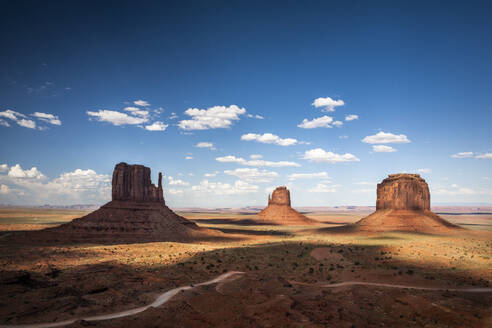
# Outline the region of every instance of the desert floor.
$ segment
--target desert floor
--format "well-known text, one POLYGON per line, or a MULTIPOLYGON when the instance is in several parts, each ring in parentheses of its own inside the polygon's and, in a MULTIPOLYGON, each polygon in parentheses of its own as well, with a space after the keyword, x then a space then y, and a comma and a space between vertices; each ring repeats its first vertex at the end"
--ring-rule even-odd
POLYGON ((4 208, 0 212, 0 326, 55 322, 117 312, 148 305, 160 294, 180 286, 194 287, 179 293, 161 306, 127 317, 101 321, 79 320, 66 327, 382 327, 492 327, 492 292, 466 292, 459 289, 492 287, 492 214, 452 214, 442 216, 466 229, 451 235, 437 235, 402 233, 346 234, 333 233, 326 228, 354 222, 370 213, 361 212, 304 213, 322 223, 318 226, 291 226, 251 225, 252 214, 215 212, 189 212, 179 213, 202 226, 222 231, 230 239, 215 243, 207 242, 185 243, 167 242, 111 245, 71 244, 51 246, 13 244, 5 241, 19 231, 43 229, 85 215, 82 211, 4 208), (218 283, 201 286, 194 286, 230 271, 243 272, 218 283), (362 282, 400 285, 399 288, 369 285, 335 285, 343 282, 362 282), (439 290, 411 289, 400 286, 429 287, 439 290))

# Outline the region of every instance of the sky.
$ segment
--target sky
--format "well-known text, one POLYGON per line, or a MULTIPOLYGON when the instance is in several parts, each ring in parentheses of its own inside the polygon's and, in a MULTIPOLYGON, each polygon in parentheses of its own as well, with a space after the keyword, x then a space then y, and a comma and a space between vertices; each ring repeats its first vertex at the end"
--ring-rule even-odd
POLYGON ((488 1, 217 1, 18 1, 0 1, 0 204, 31 205, 101 204, 110 200, 112 170, 118 162, 150 166, 154 183, 159 172, 164 172, 164 196, 169 207, 229 207, 266 205, 268 194, 277 186, 288 186, 294 206, 375 205, 376 185, 390 173, 418 173, 429 183, 432 204, 492 204, 492 4, 488 1))

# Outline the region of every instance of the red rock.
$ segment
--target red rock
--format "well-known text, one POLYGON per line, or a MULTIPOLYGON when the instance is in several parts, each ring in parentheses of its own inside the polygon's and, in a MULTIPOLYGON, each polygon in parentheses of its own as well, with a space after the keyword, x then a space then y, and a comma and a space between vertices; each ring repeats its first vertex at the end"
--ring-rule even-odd
POLYGON ((449 222, 430 211, 430 194, 428 184, 417 174, 391 174, 379 184, 377 186, 377 193, 376 212, 360 220, 351 227, 355 230, 362 231, 405 231, 429 233, 436 233, 452 231, 460 228, 449 222))
POLYGON ((294 210, 291 206, 290 191, 284 186, 276 188, 271 195, 268 196, 268 206, 259 213, 258 216, 261 222, 265 223, 285 225, 310 225, 318 223, 318 222, 305 216, 294 210))

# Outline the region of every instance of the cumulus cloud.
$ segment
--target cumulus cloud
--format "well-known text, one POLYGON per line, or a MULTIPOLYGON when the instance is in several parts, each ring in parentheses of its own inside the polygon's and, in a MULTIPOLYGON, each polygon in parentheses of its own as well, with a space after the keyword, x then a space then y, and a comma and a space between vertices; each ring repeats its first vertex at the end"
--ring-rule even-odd
POLYGON ((9 169, 7 164, 1 164, 0 167, 0 173, 5 172, 7 172, 9 169))
POLYGON ((314 187, 308 190, 309 192, 320 193, 332 193, 337 191, 336 186, 331 186, 321 183, 319 183, 314 187))
POLYGON ((492 159, 492 153, 484 153, 486 154, 476 155, 475 158, 480 159, 492 159))
POLYGON ((145 117, 149 115, 149 111, 145 110, 141 110, 140 108, 134 107, 127 107, 123 109, 129 112, 133 115, 138 116, 145 117))
POLYGON ((57 125, 60 126, 61 124, 61 122, 58 116, 48 113, 36 112, 31 115, 33 116, 44 122, 46 122, 53 125, 57 125))
POLYGON ((466 158, 473 157, 474 153, 472 152, 461 152, 451 155, 452 158, 466 158))
POLYGON ((263 158, 263 156, 259 154, 254 154, 250 155, 250 158, 253 159, 259 159, 263 158))
POLYGON ((141 100, 137 100, 133 102, 135 103, 134 104, 138 106, 145 107, 151 106, 150 105, 147 101, 141 100))
POLYGON ((428 174, 432 173, 432 170, 429 168, 419 168, 417 171, 420 173, 424 174, 428 174))
POLYGON ((249 133, 241 136, 241 140, 250 141, 256 141, 261 143, 270 144, 274 144, 282 146, 289 146, 297 144, 299 142, 295 139, 291 138, 280 138, 279 136, 269 133, 265 133, 262 135, 253 133, 249 133))
POLYGON ((204 176, 207 177, 213 177, 218 176, 216 175, 220 172, 216 171, 215 172, 209 173, 205 173, 204 176))
POLYGON ((213 144, 214 143, 208 142, 200 142, 196 144, 195 147, 202 148, 208 148, 212 150, 215 150, 216 149, 213 144))
POLYGON ((324 128, 330 128, 333 126, 329 125, 333 122, 333 118, 327 115, 314 119, 310 121, 308 119, 304 119, 301 123, 297 125, 300 128, 308 129, 319 128, 323 127, 324 128))
POLYGON ((2 184, 0 186, 0 194, 8 194, 10 192, 10 188, 6 185, 2 184))
POLYGON ((235 176, 245 181, 252 182, 260 183, 271 182, 275 178, 279 176, 277 172, 270 171, 266 170, 260 170, 256 168, 240 168, 233 170, 225 170, 224 173, 230 175, 235 176))
POLYGON ((301 179, 328 179, 330 178, 327 173, 328 172, 319 172, 317 173, 296 173, 288 175, 288 179, 292 181, 294 180, 301 179))
POLYGON ((334 121, 332 124, 335 126, 340 127, 344 124, 343 123, 342 121, 334 121))
POLYGON ((230 195, 257 192, 259 188, 257 185, 253 185, 248 183, 244 181, 238 180, 233 184, 218 182, 211 182, 205 179, 201 181, 199 185, 192 186, 190 190, 197 192, 210 194, 215 196, 218 195, 230 195))
POLYGON ((453 184, 450 189, 448 188, 440 188, 434 189, 432 190, 432 194, 441 195, 453 196, 460 195, 492 195, 492 192, 488 191, 480 191, 465 187, 458 187, 460 186, 453 184))
POLYGON ((228 107, 224 106, 215 106, 207 109, 189 108, 184 113, 192 118, 189 120, 181 120, 178 124, 179 128, 186 130, 203 130, 219 128, 227 128, 231 126, 233 122, 239 120, 239 116, 246 113, 246 108, 240 108, 234 104, 228 107))
POLYGON ((261 160, 260 159, 256 160, 246 160, 240 157, 236 157, 232 155, 221 157, 217 157, 216 160, 217 161, 225 163, 235 163, 248 166, 261 167, 300 167, 300 164, 295 162, 285 161, 277 161, 277 162, 261 160))
POLYGON ((390 146, 382 145, 373 145, 372 147, 374 152, 395 152, 398 151, 394 148, 390 146))
POLYGON ((145 128, 146 130, 153 131, 165 131, 168 126, 168 124, 164 124, 163 122, 157 121, 150 125, 146 125, 145 128))
POLYGON ((343 100, 333 100, 332 98, 328 97, 324 98, 320 97, 320 98, 315 99, 312 105, 317 108, 322 107, 324 111, 331 112, 335 111, 336 106, 337 107, 342 106, 345 104, 343 100))
POLYGON ((171 176, 168 176, 169 185, 178 186, 188 186, 189 184, 189 183, 184 181, 180 179, 175 179, 171 176))
POLYGON ((98 122, 107 122, 112 124, 116 126, 127 125, 137 125, 148 122, 148 118, 146 117, 131 116, 125 113, 120 112, 111 110, 100 110, 96 112, 92 111, 87 111, 88 115, 95 118, 98 122))
POLYGON ((11 167, 8 173, 8 176, 12 178, 27 179, 42 179, 47 178, 35 167, 30 168, 32 169, 27 170, 23 170, 20 164, 16 164, 16 165, 11 167))
MULTIPOLYGON (((21 113, 11 110, 0 111, 0 117, 3 117, 11 120, 18 124, 20 126, 32 129, 36 129, 36 122, 32 120, 27 118, 27 116, 21 113)), ((2 121, 2 125, 7 127, 11 126, 10 125, 7 121, 3 120, 2 121)))
POLYGON ((10 127, 10 124, 6 121, 2 119, 0 119, 0 125, 7 127, 10 127))
POLYGON ((62 173, 59 177, 50 180, 41 172, 35 167, 25 170, 18 164, 9 169, 8 174, 0 174, 0 182, 8 187, 10 191, 16 191, 15 193, 9 192, 5 199, 20 204, 42 204, 46 203, 59 204, 90 203, 99 203, 109 199, 110 195, 111 185, 110 187, 111 176, 99 174, 90 169, 85 170, 81 169, 76 169, 75 171, 62 173))
POLYGON ((193 156, 185 156, 186 161, 187 160, 189 160, 193 159, 193 156))
POLYGON ((362 138, 362 142, 372 144, 398 143, 410 143, 410 141, 407 137, 407 136, 403 134, 397 135, 392 133, 388 133, 381 131, 374 135, 368 136, 366 136, 363 140, 362 138))
POLYGON ((332 152, 328 152, 320 148, 315 148, 317 149, 312 149, 305 152, 304 156, 301 158, 314 162, 322 162, 335 163, 344 162, 361 161, 354 155, 349 153, 341 154, 337 154, 332 152))
POLYGON ((354 114, 350 114, 345 117, 345 121, 349 121, 356 120, 360 117, 359 116, 354 114))

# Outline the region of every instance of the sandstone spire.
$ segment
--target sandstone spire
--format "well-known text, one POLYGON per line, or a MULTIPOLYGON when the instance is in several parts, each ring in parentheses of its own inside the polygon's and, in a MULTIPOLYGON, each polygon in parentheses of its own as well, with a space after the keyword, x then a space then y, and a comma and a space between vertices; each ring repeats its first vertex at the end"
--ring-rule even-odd
POLYGON ((284 186, 279 186, 272 193, 268 195, 268 206, 259 213, 258 214, 260 221, 267 223, 274 224, 297 225, 308 225, 316 223, 316 221, 308 218, 294 210, 291 206, 290 191, 284 186))

